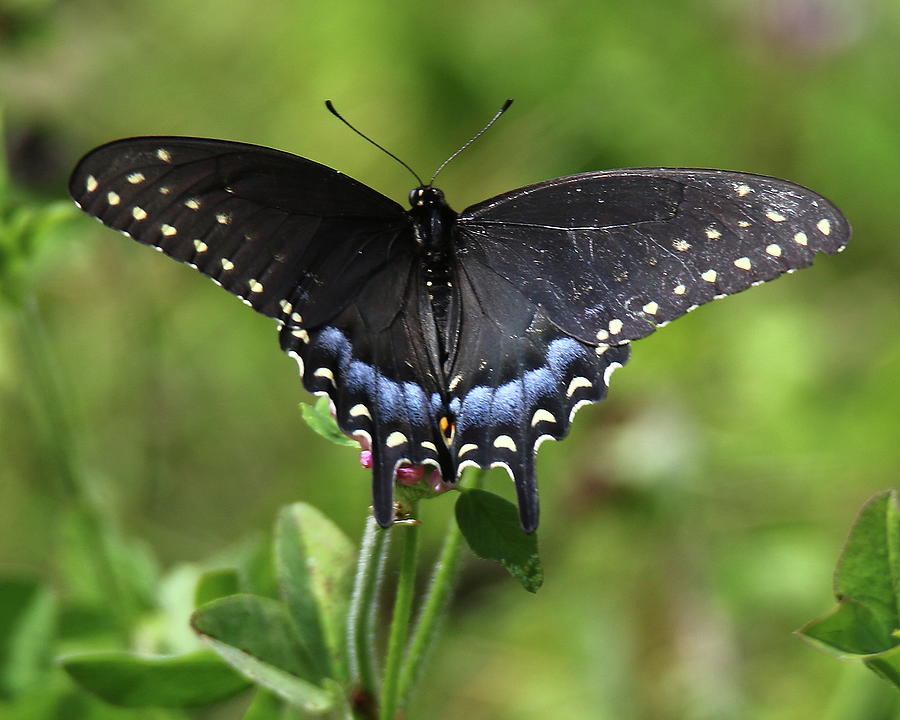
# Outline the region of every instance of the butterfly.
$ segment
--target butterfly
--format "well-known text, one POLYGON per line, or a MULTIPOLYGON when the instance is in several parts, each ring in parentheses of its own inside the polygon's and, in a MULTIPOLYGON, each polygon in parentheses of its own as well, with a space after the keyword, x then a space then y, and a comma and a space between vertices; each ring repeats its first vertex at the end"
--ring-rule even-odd
MULTIPOLYGON (((850 224, 831 202, 805 187, 773 177, 710 169, 636 168, 579 173, 522 187, 454 212, 439 189, 420 180, 409 196, 409 209, 342 173, 303 157, 255 145, 190 137, 136 137, 105 144, 82 157, 71 175, 69 190, 78 207, 104 224, 195 268, 260 313, 276 319, 281 348, 296 360, 305 389, 330 398, 339 428, 372 450, 374 516, 383 528, 394 522, 393 491, 398 468, 409 465, 432 466, 450 483, 468 466, 504 468, 515 482, 521 523, 526 533, 536 530, 539 518, 535 458, 540 443, 565 437, 578 408, 605 398, 612 373, 628 361, 630 344, 700 305, 810 265, 817 250, 832 254, 842 250, 850 237, 850 224)), ((487 125, 464 148, 483 133, 509 105, 509 100, 487 125)))

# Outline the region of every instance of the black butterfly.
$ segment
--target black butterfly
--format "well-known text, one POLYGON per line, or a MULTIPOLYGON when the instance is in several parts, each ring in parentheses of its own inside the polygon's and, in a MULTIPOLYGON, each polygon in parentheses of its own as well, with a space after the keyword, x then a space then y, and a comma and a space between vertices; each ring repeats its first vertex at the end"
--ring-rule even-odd
POLYGON ((297 361, 306 390, 331 397, 340 428, 372 445, 374 513, 382 527, 393 522, 393 484, 398 467, 407 464, 437 466, 446 481, 454 481, 465 466, 502 466, 516 482, 522 526, 530 533, 539 525, 534 458, 541 441, 564 437, 577 409, 605 397, 611 374, 629 359, 629 344, 699 305, 810 265, 816 251, 839 252, 850 238, 850 226, 838 209, 822 196, 786 180, 722 170, 645 168, 589 172, 533 184, 476 204, 457 214, 429 181, 410 192, 410 210, 355 180, 305 158, 254 145, 199 138, 149 137, 120 140, 92 150, 76 166, 68 188, 79 207, 105 224, 196 268, 259 312, 278 320, 281 347, 297 361))

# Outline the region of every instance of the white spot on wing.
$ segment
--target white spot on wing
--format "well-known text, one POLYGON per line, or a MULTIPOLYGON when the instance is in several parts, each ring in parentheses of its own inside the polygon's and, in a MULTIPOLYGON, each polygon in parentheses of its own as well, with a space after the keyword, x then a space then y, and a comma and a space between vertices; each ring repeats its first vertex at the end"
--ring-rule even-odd
POLYGON ((493 447, 500 449, 507 449, 513 452, 517 452, 517 447, 513 439, 507 435, 499 435, 493 442, 493 447))
POLYGON ((575 403, 570 411, 569 416, 569 422, 571 423, 579 410, 584 407, 593 403, 593 400, 582 400, 575 403))
POLYGON ((598 341, 603 341, 609 338, 609 331, 602 329, 596 333, 596 337, 598 341))
POLYGON ((618 369, 622 367, 622 364, 617 362, 612 362, 604 371, 604 382, 607 387, 609 386, 611 377, 614 372, 618 369))
POLYGON ((678 284, 673 290, 673 293, 677 295, 684 295, 686 291, 686 286, 682 284, 678 284))
POLYGON ((774 222, 783 222, 786 220, 785 216, 775 211, 766 211, 766 217, 770 220, 774 222))
POLYGON ((387 447, 396 447, 403 444, 407 443, 407 437, 402 433, 398 431, 395 431, 389 434, 385 442, 387 447))
POLYGON ((200 239, 194 239, 193 244, 197 252, 200 253, 206 252, 208 249, 208 245, 200 239))
POLYGON ((711 283, 715 282, 717 277, 717 272, 711 269, 701 274, 701 278, 705 281, 711 283))
POLYGON ((805 232, 797 232, 793 238, 796 243, 803 246, 808 246, 808 238, 805 232))
POLYGON ((658 303, 651 301, 643 306, 642 309, 645 313, 653 315, 656 314, 659 308, 658 303))
POLYGON ((304 364, 302 359, 299 354, 295 351, 288 351, 288 356, 295 360, 298 366, 299 372, 300 377, 302 378, 304 374, 304 364))
POLYGON ((736 187, 736 191, 738 196, 742 197, 752 192, 752 188, 746 184, 741 184, 736 187))
POLYGON ((767 246, 765 250, 766 253, 774 257, 779 257, 782 255, 782 251, 781 247, 777 244, 774 243, 767 246))
POLYGON ((86 179, 85 185, 87 192, 94 192, 98 186, 98 182, 96 178, 92 175, 88 175, 86 179))
POLYGON ((169 224, 164 224, 160 226, 160 231, 163 235, 168 237, 173 236, 177 233, 177 229, 169 224))
POLYGON ((830 234, 831 228, 831 224, 829 220, 825 218, 819 220, 816 226, 819 231, 826 236, 830 234))
POLYGON ((127 181, 132 184, 139 184, 145 180, 145 176, 140 172, 133 172, 126 177, 127 181))
POLYGON ((539 409, 535 411, 531 420, 531 426, 534 427, 541 422, 556 422, 555 416, 546 409, 539 409))
POLYGON ((352 407, 349 411, 349 415, 352 417, 358 417, 363 416, 372 419, 371 415, 368 409, 365 405, 361 404, 357 404, 352 407))
POLYGON ((679 239, 673 242, 673 247, 677 250, 683 252, 689 250, 692 245, 683 239, 679 239))
POLYGON ((576 376, 571 381, 567 390, 567 397, 572 397, 575 392, 580 388, 586 387, 592 389, 593 385, 589 379, 582 376, 576 376))
POLYGON ((140 221, 144 220, 147 216, 147 212, 142 208, 136 205, 132 210, 132 215, 134 219, 140 221))
POLYGON ((198 210, 200 207, 200 201, 194 198, 192 198, 185 201, 184 204, 187 208, 194 210, 198 210))
POLYGON ((470 443, 463 445, 457 453, 457 457, 461 457, 465 454, 471 451, 478 449, 477 445, 470 443))
POLYGON ((752 269, 752 263, 748 257, 741 257, 734 261, 734 265, 739 268, 748 271, 752 269))
POLYGON ((216 213, 216 219, 219 224, 228 225, 231 221, 231 215, 227 213, 216 213))
POLYGON ((228 271, 232 270, 235 267, 233 262, 227 258, 222 258, 221 263, 223 270, 228 271))
POLYGON ((617 318, 615 318, 609 322, 609 332, 612 334, 616 334, 620 333, 623 328, 623 321, 617 318))
POLYGON ((117 193, 113 191, 109 191, 107 195, 107 200, 109 204, 113 206, 118 205, 120 201, 120 197, 117 193))
POLYGON ((258 281, 254 279, 250 279, 248 283, 251 292, 258 293, 262 292, 264 288, 262 284, 258 281))
POLYGON ((171 153, 165 149, 161 148, 157 150, 156 154, 159 160, 167 163, 171 162, 171 153))
POLYGON ((333 372, 328 368, 324 367, 320 367, 314 371, 314 376, 323 378, 327 380, 334 386, 335 384, 333 372))
POLYGON ((438 448, 430 441, 423 441, 419 444, 424 448, 430 450, 436 453, 438 448))
POLYGON ((280 308, 282 309, 283 313, 287 314, 291 313, 292 309, 292 304, 286 299, 282 299, 279 303, 280 308))
POLYGON ((721 233, 717 229, 712 227, 708 227, 705 231, 706 236, 710 239, 717 239, 721 237, 721 233))
POLYGON ((291 331, 291 335, 301 340, 305 343, 309 342, 309 337, 307 331, 303 329, 296 328, 291 331))

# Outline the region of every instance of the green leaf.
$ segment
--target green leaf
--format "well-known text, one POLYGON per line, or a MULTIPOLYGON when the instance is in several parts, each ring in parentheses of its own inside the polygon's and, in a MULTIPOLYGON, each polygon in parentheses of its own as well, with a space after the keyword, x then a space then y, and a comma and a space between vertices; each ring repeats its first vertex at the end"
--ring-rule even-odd
POLYGON ((890 628, 886 628, 879 622, 879 618, 869 608, 850 599, 845 599, 835 609, 823 616, 809 623, 798 631, 805 638, 821 649, 842 658, 877 653, 891 647, 889 640, 890 628))
POLYGON ((302 402, 300 406, 303 418, 312 430, 326 439, 338 445, 359 448, 359 443, 342 433, 330 412, 330 405, 327 397, 319 397, 313 406, 302 402))
POLYGON ((241 720, 285 720, 287 712, 294 712, 284 702, 280 697, 269 691, 263 688, 259 688, 255 693, 241 720))
POLYGON ((174 656, 148 656, 119 651, 86 653, 64 657, 61 662, 64 669, 77 684, 111 704, 127 707, 192 707, 205 705, 230 698, 251 684, 215 654, 207 650, 200 650, 189 654, 174 656))
POLYGON ((898 508, 896 491, 886 491, 873 497, 865 504, 852 528, 839 561, 835 579, 834 591, 839 600, 846 597, 866 606, 891 630, 898 628, 898 603, 900 599, 900 508, 898 508))
POLYGON ((835 577, 834 591, 839 603, 835 609, 798 630, 800 636, 820 649, 843 658, 858 658, 877 674, 900 687, 900 576, 900 513, 896 491, 886 491, 871 498, 862 509, 851 530, 840 559, 835 577))
POLYGON ((198 607, 214 600, 240 593, 240 580, 238 571, 232 568, 209 571, 201 575, 197 582, 194 594, 194 606, 198 607))
MULTIPOLYGON (((8 160, 6 152, 6 142, 0 143, 0 218, 7 205, 8 200, 9 182, 8 160)), ((0 105, 0 138, 6 138, 5 115, 5 108, 0 105)))
POLYGON ((307 680, 315 674, 310 669, 310 662, 302 646, 295 627, 282 604, 268 598, 250 595, 235 595, 211 602, 198 609, 192 617, 192 625, 206 643, 241 674, 275 693, 293 705, 311 713, 320 714, 330 709, 335 702, 330 694, 307 680))
POLYGON ((315 508, 301 502, 282 508, 277 521, 275 535, 275 552, 276 568, 283 600, 299 631, 301 640, 323 675, 346 678, 346 671, 342 655, 346 629, 345 625, 355 563, 355 548, 339 528, 315 508))
POLYGON ((539 558, 536 534, 526 534, 521 529, 516 508, 512 503, 492 493, 477 489, 463 489, 455 507, 457 522, 472 551, 481 558, 501 563, 527 591, 536 592, 543 582, 543 569, 539 558))
POLYGON ((49 671, 55 625, 56 606, 53 596, 43 584, 31 579, 19 578, 0 579, 0 698, 9 698, 18 695, 37 683, 49 671))

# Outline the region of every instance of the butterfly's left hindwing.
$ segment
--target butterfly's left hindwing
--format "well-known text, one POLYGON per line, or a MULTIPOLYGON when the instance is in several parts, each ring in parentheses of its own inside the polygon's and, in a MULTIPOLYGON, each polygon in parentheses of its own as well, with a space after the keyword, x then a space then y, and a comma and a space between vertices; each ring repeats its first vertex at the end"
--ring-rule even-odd
POLYGON ((504 468, 515 481, 521 522, 527 533, 536 530, 539 518, 535 463, 537 448, 547 439, 559 440, 566 435, 577 409, 605 398, 612 373, 628 361, 629 346, 599 348, 571 336, 550 321, 544 310, 514 286, 470 255, 460 258, 456 280, 459 321, 459 332, 451 352, 447 374, 451 409, 456 422, 451 449, 460 471, 469 465, 504 468))

